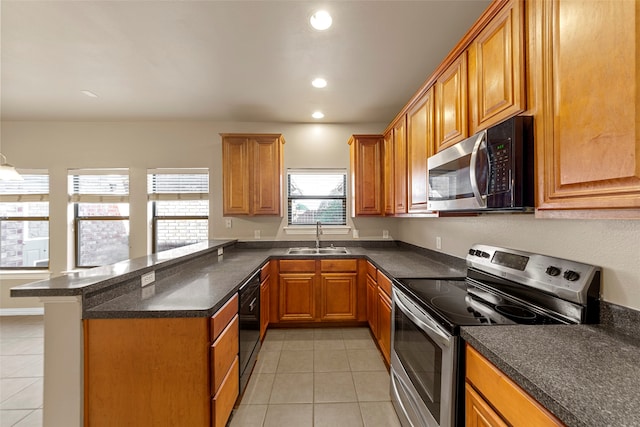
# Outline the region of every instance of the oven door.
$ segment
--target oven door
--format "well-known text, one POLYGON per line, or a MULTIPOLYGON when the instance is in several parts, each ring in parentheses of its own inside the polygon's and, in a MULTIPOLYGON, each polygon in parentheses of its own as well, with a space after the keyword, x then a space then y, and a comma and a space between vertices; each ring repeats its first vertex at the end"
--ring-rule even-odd
POLYGON ((455 396, 457 384, 456 360, 458 340, 444 330, 426 313, 412 302, 406 295, 394 288, 393 295, 391 370, 391 388, 392 400, 400 417, 402 425, 414 427, 443 427, 453 426, 455 422, 455 396))
POLYGON ((428 158, 428 209, 436 211, 457 210, 479 210, 487 208, 487 188, 489 173, 489 159, 487 154, 486 131, 483 131, 458 143, 428 158))

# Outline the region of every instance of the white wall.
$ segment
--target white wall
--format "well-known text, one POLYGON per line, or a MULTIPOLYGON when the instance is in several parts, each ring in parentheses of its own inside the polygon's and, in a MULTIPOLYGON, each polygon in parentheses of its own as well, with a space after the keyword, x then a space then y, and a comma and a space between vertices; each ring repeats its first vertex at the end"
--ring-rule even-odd
MULTIPOLYGON (((68 210, 66 199, 66 176, 68 168, 115 167, 128 167, 139 182, 148 168, 209 167, 211 176, 210 236, 253 240, 254 230, 260 229, 262 240, 312 239, 312 236, 293 236, 282 233, 287 218, 234 217, 232 229, 225 229, 221 203, 221 153, 220 132, 264 132, 283 133, 285 137, 285 168, 317 167, 330 168, 349 168, 348 137, 354 133, 379 133, 387 124, 338 125, 257 123, 170 122, 2 122, 0 148, 12 164, 22 168, 47 168, 51 174, 51 238, 52 272, 57 273, 67 268, 67 260, 74 249, 67 232, 68 210)), ((472 243, 481 242, 548 254, 602 266, 604 270, 604 300, 640 310, 640 221, 570 220, 550 220, 534 219, 532 215, 489 215, 477 217, 455 218, 402 219, 384 218, 356 218, 349 224, 360 230, 360 239, 381 239, 383 229, 389 230, 392 238, 435 250, 435 236, 442 236, 442 251, 462 258, 472 243)), ((131 257, 146 254, 148 235, 146 213, 132 207, 131 257)), ((138 182, 137 190, 132 189, 131 203, 146 210, 145 183, 138 182)), ((350 238, 350 236, 323 236, 326 240, 350 238)))
MULTIPOLYGON (((210 169, 210 238, 237 238, 243 240, 254 240, 254 230, 260 230, 261 240, 291 239, 312 240, 312 235, 289 236, 282 232, 287 217, 232 217, 232 228, 227 229, 222 214, 222 185, 221 132, 250 132, 281 133, 285 136, 284 155, 286 169, 312 167, 349 169, 349 148, 347 141, 352 133, 379 133, 386 124, 343 125, 311 124, 189 122, 8 122, 1 122, 1 149, 13 165, 23 169, 47 169, 51 175, 50 184, 50 262, 52 274, 57 274, 73 267, 72 217, 67 200, 67 170, 73 168, 130 168, 131 237, 131 258, 148 254, 150 229, 147 214, 146 189, 146 168, 158 168, 205 167, 210 169)), ((360 230, 360 239, 382 238, 382 228, 389 229, 380 218, 349 220, 349 225, 360 230)), ((324 235, 323 239, 351 240, 350 235, 324 235)))

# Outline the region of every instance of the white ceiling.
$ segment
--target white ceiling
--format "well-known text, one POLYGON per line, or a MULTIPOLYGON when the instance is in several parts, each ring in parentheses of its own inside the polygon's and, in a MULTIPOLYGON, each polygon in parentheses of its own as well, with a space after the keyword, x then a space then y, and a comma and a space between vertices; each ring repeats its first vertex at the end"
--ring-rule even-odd
POLYGON ((327 116, 320 121, 336 123, 389 122, 461 38, 489 4, 489 0, 355 1, 191 1, 187 0, 103 1, 84 0, 58 1, 1 0, 0 4, 1 22, 1 112, 3 120, 204 120, 229 121, 312 122, 311 112, 321 109, 327 116), (333 26, 325 32, 314 31, 308 24, 308 17, 321 6, 333 15, 333 26), (330 82, 327 88, 318 91, 309 84, 317 76, 323 76, 330 82), (98 94, 98 98, 87 97, 80 90, 89 90, 98 94))

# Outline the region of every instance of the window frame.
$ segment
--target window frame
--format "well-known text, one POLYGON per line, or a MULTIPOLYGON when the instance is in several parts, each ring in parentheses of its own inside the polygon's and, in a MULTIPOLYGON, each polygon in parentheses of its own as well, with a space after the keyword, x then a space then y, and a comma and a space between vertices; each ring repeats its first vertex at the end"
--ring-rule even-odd
POLYGON ((350 228, 348 225, 348 171, 344 169, 303 168, 305 169, 287 169, 286 174, 287 219, 287 229, 291 230, 295 228, 310 228, 316 226, 316 222, 302 224, 296 223, 292 223, 292 200, 341 200, 343 203, 342 209, 344 221, 340 224, 332 223, 322 223, 323 227, 331 227, 337 230, 343 228, 348 230, 350 228), (303 175, 305 174, 310 175, 342 175, 343 179, 344 195, 340 196, 330 195, 320 195, 292 196, 290 192, 290 175, 303 175))
POLYGON ((207 215, 177 215, 173 216, 165 215, 157 215, 157 202, 164 201, 181 201, 204 200, 209 201, 209 186, 210 172, 208 168, 189 168, 179 169, 157 168, 147 170, 147 183, 148 181, 147 196, 148 200, 151 204, 151 218, 152 232, 151 241, 152 253, 157 253, 158 241, 158 222, 164 220, 203 220, 207 221, 207 239, 208 237, 208 223, 210 215, 210 206, 207 215), (207 176, 207 192, 152 192, 149 183, 150 176, 155 175, 173 175, 194 175, 198 174, 207 176))
MULTIPOLYGON (((18 171, 22 176, 31 175, 39 175, 47 177, 47 193, 31 193, 29 192, 0 194, 0 203, 16 203, 39 202, 45 202, 49 205, 50 179, 50 175, 48 170, 31 170, 21 169, 18 171)), ((0 215, 0 228, 3 222, 34 222, 38 221, 42 222, 46 221, 49 225, 49 232, 50 234, 50 212, 48 216, 4 216, 0 215)), ((47 246, 47 252, 49 255, 47 266, 37 267, 39 266, 19 266, 15 267, 5 266, 0 266, 0 271, 15 271, 22 270, 45 271, 49 270, 50 254, 50 250, 51 242, 49 233, 47 246)))
MULTIPOLYGON (((86 204, 125 204, 129 205, 129 186, 130 174, 128 169, 71 169, 68 171, 69 183, 69 200, 73 205, 74 218, 73 222, 74 226, 74 268, 91 269, 102 265, 80 265, 80 226, 83 221, 130 221, 130 216, 107 216, 79 215, 79 206, 81 203, 86 204), (76 176, 89 175, 93 176, 102 175, 127 175, 127 194, 118 193, 110 194, 76 193, 74 190, 74 180, 76 176)), ((131 233, 129 232, 128 237, 130 246, 131 233)), ((130 258, 130 254, 126 259, 130 258)))

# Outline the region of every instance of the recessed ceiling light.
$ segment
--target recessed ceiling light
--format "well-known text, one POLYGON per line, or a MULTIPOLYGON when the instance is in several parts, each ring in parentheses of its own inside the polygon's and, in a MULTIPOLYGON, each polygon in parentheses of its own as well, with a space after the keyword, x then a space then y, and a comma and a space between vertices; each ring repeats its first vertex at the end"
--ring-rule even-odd
POLYGON ((322 112, 318 111, 317 111, 313 113, 312 116, 315 119, 320 119, 324 118, 324 114, 322 112))
POLYGON ((91 91, 87 90, 80 90, 82 91, 80 92, 89 97, 96 98, 98 97, 98 95, 91 91))
POLYGON ((317 78, 312 81, 312 85, 317 88, 323 88, 327 86, 327 82, 325 79, 321 78, 317 78))
POLYGON ((328 29, 332 24, 332 17, 327 11, 321 10, 313 14, 310 18, 310 23, 314 29, 321 31, 328 29))

